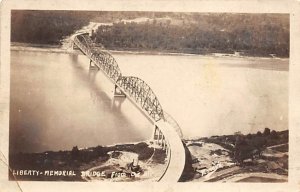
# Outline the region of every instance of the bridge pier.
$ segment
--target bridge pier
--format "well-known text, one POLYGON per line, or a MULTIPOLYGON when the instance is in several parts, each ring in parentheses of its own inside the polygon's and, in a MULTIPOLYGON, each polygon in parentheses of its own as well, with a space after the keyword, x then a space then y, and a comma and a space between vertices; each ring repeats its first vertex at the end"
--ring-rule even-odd
POLYGON ((152 140, 155 142, 156 137, 155 139, 156 136, 156 133, 157 127, 158 126, 154 125, 154 130, 152 136, 153 136, 152 140))
POLYGON ((152 135, 153 137, 152 136, 153 143, 156 143, 157 135, 157 127, 158 126, 154 125, 154 130, 152 135))
POLYGON ((90 58, 89 69, 92 70, 99 70, 99 67, 93 63, 93 62, 90 58))
POLYGON ((162 137, 162 145, 164 151, 166 148, 166 141, 164 135, 162 137))
POLYGON ((159 129, 158 130, 157 139, 157 143, 160 147, 161 145, 160 141, 161 137, 161 133, 159 129))
POLYGON ((114 97, 126 97, 126 95, 119 89, 117 84, 115 84, 114 89, 114 97))
POLYGON ((168 148, 165 136, 163 134, 156 125, 154 125, 153 138, 154 143, 161 147, 162 149, 166 151, 166 153, 168 153, 167 150, 168 148))
POLYGON ((111 103, 111 109, 116 110, 120 110, 123 102, 126 100, 120 97, 118 99, 117 97, 113 97, 111 103))
POLYGON ((72 50, 80 50, 80 48, 73 42, 75 41, 72 41, 71 46, 72 50))

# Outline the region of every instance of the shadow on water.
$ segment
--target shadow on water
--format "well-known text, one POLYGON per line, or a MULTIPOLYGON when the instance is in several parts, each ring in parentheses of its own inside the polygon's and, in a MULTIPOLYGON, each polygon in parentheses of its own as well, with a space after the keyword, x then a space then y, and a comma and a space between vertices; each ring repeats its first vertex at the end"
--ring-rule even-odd
MULTIPOLYGON (((97 75, 103 75, 104 77, 104 74, 98 74, 103 72, 102 71, 95 69, 87 69, 88 71, 89 72, 85 73, 86 69, 82 66, 78 60, 78 55, 73 54, 75 55, 70 55, 71 62, 74 73, 82 80, 82 83, 85 83, 90 89, 90 94, 94 104, 96 105, 100 103, 104 106, 104 110, 108 110, 116 116, 117 116, 120 121, 125 123, 126 124, 132 124, 132 120, 131 120, 124 115, 124 112, 121 111, 123 103, 125 102, 126 98, 124 97, 114 97, 113 94, 109 95, 105 92, 99 83, 97 83, 97 75)), ((131 130, 133 135, 134 134, 138 136, 136 137, 142 138, 143 134, 133 130, 131 130)), ((107 82, 111 84, 111 88, 113 85, 107 78, 107 82)), ((89 68, 89 64, 87 61, 86 66, 86 68, 89 68)), ((135 107, 134 105, 131 107, 135 107)))
POLYGON ((111 106, 110 104, 110 109, 111 109, 113 113, 120 113, 121 115, 121 108, 126 98, 124 97, 116 97, 112 96, 110 97, 103 91, 99 87, 96 82, 96 77, 98 73, 101 73, 101 71, 93 69, 89 69, 88 74, 89 81, 91 86, 92 86, 91 95, 94 103, 100 102, 103 100, 107 101, 110 100, 111 106), (99 96, 100 94, 100 98, 99 96))

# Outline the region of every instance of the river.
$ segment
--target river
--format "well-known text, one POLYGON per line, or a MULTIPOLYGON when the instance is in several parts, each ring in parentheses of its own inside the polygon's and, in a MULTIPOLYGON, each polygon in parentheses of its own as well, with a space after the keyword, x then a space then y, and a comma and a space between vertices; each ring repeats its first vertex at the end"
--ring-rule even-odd
MULTIPOLYGON (((74 146, 78 146, 79 148, 120 143, 128 143, 142 141, 151 138, 153 126, 130 101, 120 98, 113 99, 113 86, 100 71, 89 71, 89 60, 84 55, 31 51, 19 51, 13 50, 11 54, 11 90, 10 113, 10 152, 40 152, 48 150, 70 150, 74 146)), ((245 134, 261 131, 266 127, 279 131, 288 129, 288 59, 260 58, 184 55, 134 54, 130 53, 114 52, 113 55, 119 64, 123 75, 137 76, 147 82, 156 94, 164 110, 171 114, 181 127, 185 138, 192 138, 228 134, 232 134, 238 131, 245 134)))

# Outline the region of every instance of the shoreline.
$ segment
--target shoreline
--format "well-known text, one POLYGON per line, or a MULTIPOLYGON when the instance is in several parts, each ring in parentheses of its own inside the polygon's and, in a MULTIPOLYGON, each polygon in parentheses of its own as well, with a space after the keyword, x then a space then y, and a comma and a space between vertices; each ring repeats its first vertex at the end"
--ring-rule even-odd
MULTIPOLYGON (((285 60, 289 60, 289 57, 269 57, 263 56, 265 57, 255 56, 245 56, 237 55, 226 53, 215 53, 199 54, 185 53, 171 52, 149 51, 139 51, 119 50, 105 50, 111 53, 122 54, 143 55, 151 55, 172 56, 192 56, 213 57, 217 57, 215 58, 224 57, 234 59, 238 59, 242 58, 249 59, 272 59, 285 60)), ((69 48, 67 49, 63 49, 61 45, 38 44, 36 44, 12 42, 10 46, 10 50, 13 51, 22 51, 41 52, 58 53, 73 54, 77 54, 78 52, 73 50, 69 48)))
POLYGON ((35 181, 39 180, 56 181, 69 181, 67 180, 78 181, 107 180, 120 181, 150 180, 160 178, 166 167, 166 163, 167 157, 164 150, 157 148, 152 144, 143 141, 135 144, 126 144, 110 146, 98 146, 86 148, 78 148, 76 145, 72 150, 60 151, 47 151, 40 153, 26 153, 10 154, 10 161, 12 172, 10 172, 10 177, 18 176, 18 180, 30 180, 35 181), (25 161, 21 160, 25 158, 27 159, 25 161))

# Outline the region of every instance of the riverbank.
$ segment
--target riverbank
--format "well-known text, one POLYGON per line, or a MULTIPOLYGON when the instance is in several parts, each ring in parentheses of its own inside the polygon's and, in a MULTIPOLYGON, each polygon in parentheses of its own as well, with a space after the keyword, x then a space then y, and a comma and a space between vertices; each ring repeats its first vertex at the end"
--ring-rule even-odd
POLYGON ((134 144, 124 144, 108 146, 101 146, 79 149, 76 145, 71 151, 48 151, 41 153, 26 153, 10 154, 10 166, 11 170, 10 175, 10 180, 26 180, 67 181, 91 181, 96 180, 119 181, 154 180, 154 181, 160 178, 166 168, 166 153, 161 149, 157 148, 150 142, 141 142, 134 144))
POLYGON ((56 45, 42 44, 34 44, 24 43, 12 42, 10 48, 11 51, 24 51, 37 52, 41 52, 58 53, 64 53, 68 54, 72 53, 70 50, 66 49, 62 49, 60 45, 56 45))
MULTIPOLYGON (((195 54, 183 53, 174 52, 160 51, 142 51, 136 50, 132 51, 126 50, 106 50, 113 54, 115 53, 118 54, 142 55, 162 55, 173 56, 171 55, 178 56, 192 56, 215 57, 215 58, 222 57, 227 57, 231 59, 237 58, 238 59, 242 58, 249 59, 269 59, 284 60, 288 60, 289 58, 282 57, 268 56, 270 57, 248 56, 243 56, 238 54, 220 53, 195 54)), ((71 45, 61 45, 39 44, 32 44, 26 43, 12 42, 10 48, 11 51, 21 51, 42 52, 56 53, 75 54, 83 54, 79 51, 74 51, 71 47, 71 45)))
POLYGON ((194 175, 193 182, 287 182, 288 178, 288 131, 278 132, 272 132, 272 134, 267 131, 263 135, 250 134, 246 136, 238 135, 233 135, 215 136, 207 138, 201 138, 193 140, 185 140, 187 146, 191 153, 193 161, 192 165, 194 169, 194 175))

